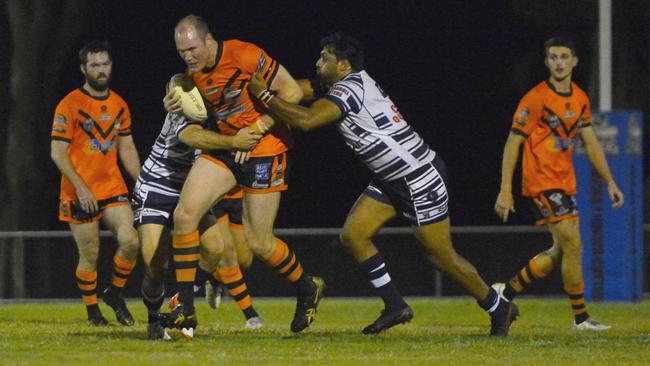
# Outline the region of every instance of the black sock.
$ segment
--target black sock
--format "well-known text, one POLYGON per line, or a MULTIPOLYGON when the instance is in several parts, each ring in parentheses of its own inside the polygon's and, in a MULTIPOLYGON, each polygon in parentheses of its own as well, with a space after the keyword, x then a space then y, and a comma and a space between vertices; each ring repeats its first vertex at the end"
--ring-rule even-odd
POLYGON ((197 270, 195 278, 194 285, 201 287, 205 284, 205 282, 210 280, 213 277, 212 274, 206 271, 199 266, 197 270))
POLYGON ((299 295, 308 295, 314 293, 314 288, 315 290, 314 284, 311 280, 309 276, 303 273, 298 280, 292 283, 294 286, 296 290, 299 295))
POLYGON ((491 286, 487 295, 483 300, 477 300, 478 305, 487 312, 491 314, 502 309, 506 305, 506 301, 500 298, 499 294, 491 286))
POLYGON ((259 316, 253 306, 251 306, 243 310, 243 312, 247 320, 254 317, 258 317, 259 316))
POLYGON ((503 292, 504 297, 505 297, 510 300, 513 300, 516 295, 518 294, 511 285, 510 282, 506 282, 504 291, 503 292))
POLYGON ((361 269, 366 275, 375 289, 377 293, 382 299, 385 306, 385 310, 389 312, 399 310, 405 308, 407 304, 397 290, 388 273, 382 256, 378 253, 360 264, 361 269))
POLYGON ((142 292, 143 302, 148 310, 148 321, 149 323, 158 321, 158 314, 163 303, 164 299, 164 290, 157 295, 149 297, 143 290, 142 292))

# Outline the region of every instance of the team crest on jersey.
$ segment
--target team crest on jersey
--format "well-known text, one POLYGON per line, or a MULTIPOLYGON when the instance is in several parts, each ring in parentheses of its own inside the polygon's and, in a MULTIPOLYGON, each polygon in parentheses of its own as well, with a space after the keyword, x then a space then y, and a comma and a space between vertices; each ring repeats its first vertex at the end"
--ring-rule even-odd
POLYGON ((91 132, 94 126, 94 122, 92 119, 88 118, 82 123, 82 127, 85 131, 90 132, 91 132))
POLYGON ((107 107, 106 105, 102 105, 100 108, 101 112, 105 112, 107 111, 107 107))
POLYGON ((556 129, 557 128, 559 124, 559 120, 557 116, 554 115, 550 117, 549 121, 549 125, 552 129, 556 129))
POLYGON ((255 167, 255 180, 266 181, 264 180, 269 180, 270 176, 271 165, 270 163, 267 163, 263 164, 257 164, 255 167))

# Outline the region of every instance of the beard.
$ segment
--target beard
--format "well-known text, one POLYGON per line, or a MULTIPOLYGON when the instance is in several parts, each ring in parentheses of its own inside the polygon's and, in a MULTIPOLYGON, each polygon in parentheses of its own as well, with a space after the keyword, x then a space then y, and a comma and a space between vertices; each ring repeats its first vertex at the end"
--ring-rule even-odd
POLYGON ((86 80, 90 87, 98 91, 105 91, 108 89, 110 80, 111 79, 110 75, 107 75, 102 73, 97 76, 97 78, 93 78, 88 76, 86 76, 86 80), (105 80, 101 81, 100 82, 99 77, 103 77, 102 76, 106 78, 105 80))

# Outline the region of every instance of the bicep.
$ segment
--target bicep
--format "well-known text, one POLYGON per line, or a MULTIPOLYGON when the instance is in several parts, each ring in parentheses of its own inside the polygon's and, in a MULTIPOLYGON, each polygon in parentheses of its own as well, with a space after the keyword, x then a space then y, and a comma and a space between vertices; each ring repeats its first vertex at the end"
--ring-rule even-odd
POLYGON ((315 95, 314 96, 315 93, 311 80, 307 79, 300 79, 296 81, 301 90, 303 94, 302 101, 306 101, 308 102, 313 100, 315 95))
POLYGON ((343 115, 343 114, 339 106, 327 99, 322 98, 315 101, 309 108, 311 119, 310 127, 315 128, 323 126, 334 122, 340 119, 343 115))
POLYGON ((582 127, 578 129, 578 133, 586 148, 593 146, 598 144, 598 140, 596 136, 592 127, 590 126, 586 126, 588 127, 582 127))
POLYGON ((290 74, 282 65, 280 65, 277 73, 269 85, 269 89, 273 91, 277 91, 278 95, 282 99, 288 102, 292 103, 296 103, 300 101, 303 95, 302 88, 290 74))
POLYGON ((127 148, 135 148, 135 146, 132 135, 127 135, 125 136, 121 136, 119 137, 118 146, 120 149, 127 148))

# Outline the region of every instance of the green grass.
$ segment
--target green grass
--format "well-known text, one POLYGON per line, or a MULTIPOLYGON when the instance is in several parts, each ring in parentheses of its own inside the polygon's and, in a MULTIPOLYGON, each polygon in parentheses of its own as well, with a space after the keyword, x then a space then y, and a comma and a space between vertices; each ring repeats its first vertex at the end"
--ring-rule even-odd
POLYGON ((216 313, 201 302, 198 306, 199 325, 193 342, 184 341, 176 331, 172 331, 173 342, 146 341, 146 312, 140 301, 132 300, 129 305, 137 321, 136 326, 129 328, 117 325, 110 309, 103 307, 103 312, 111 322, 111 327, 91 328, 86 325, 82 303, 65 303, 0 305, 0 364, 15 365, 202 365, 206 364, 217 365, 427 365, 601 365, 650 364, 650 302, 631 304, 589 304, 589 311, 599 319, 614 326, 612 330, 600 333, 575 332, 571 330, 572 321, 568 301, 563 299, 542 300, 524 298, 518 301, 522 316, 513 326, 508 339, 491 339, 485 335, 489 332, 489 319, 470 298, 442 300, 415 297, 409 300, 416 314, 412 323, 397 327, 380 336, 363 336, 359 331, 377 316, 381 306, 380 300, 324 299, 317 320, 305 333, 293 336, 288 328, 293 312, 294 300, 256 299, 255 304, 266 325, 259 331, 250 331, 243 329, 244 319, 233 301, 226 301, 216 313))

